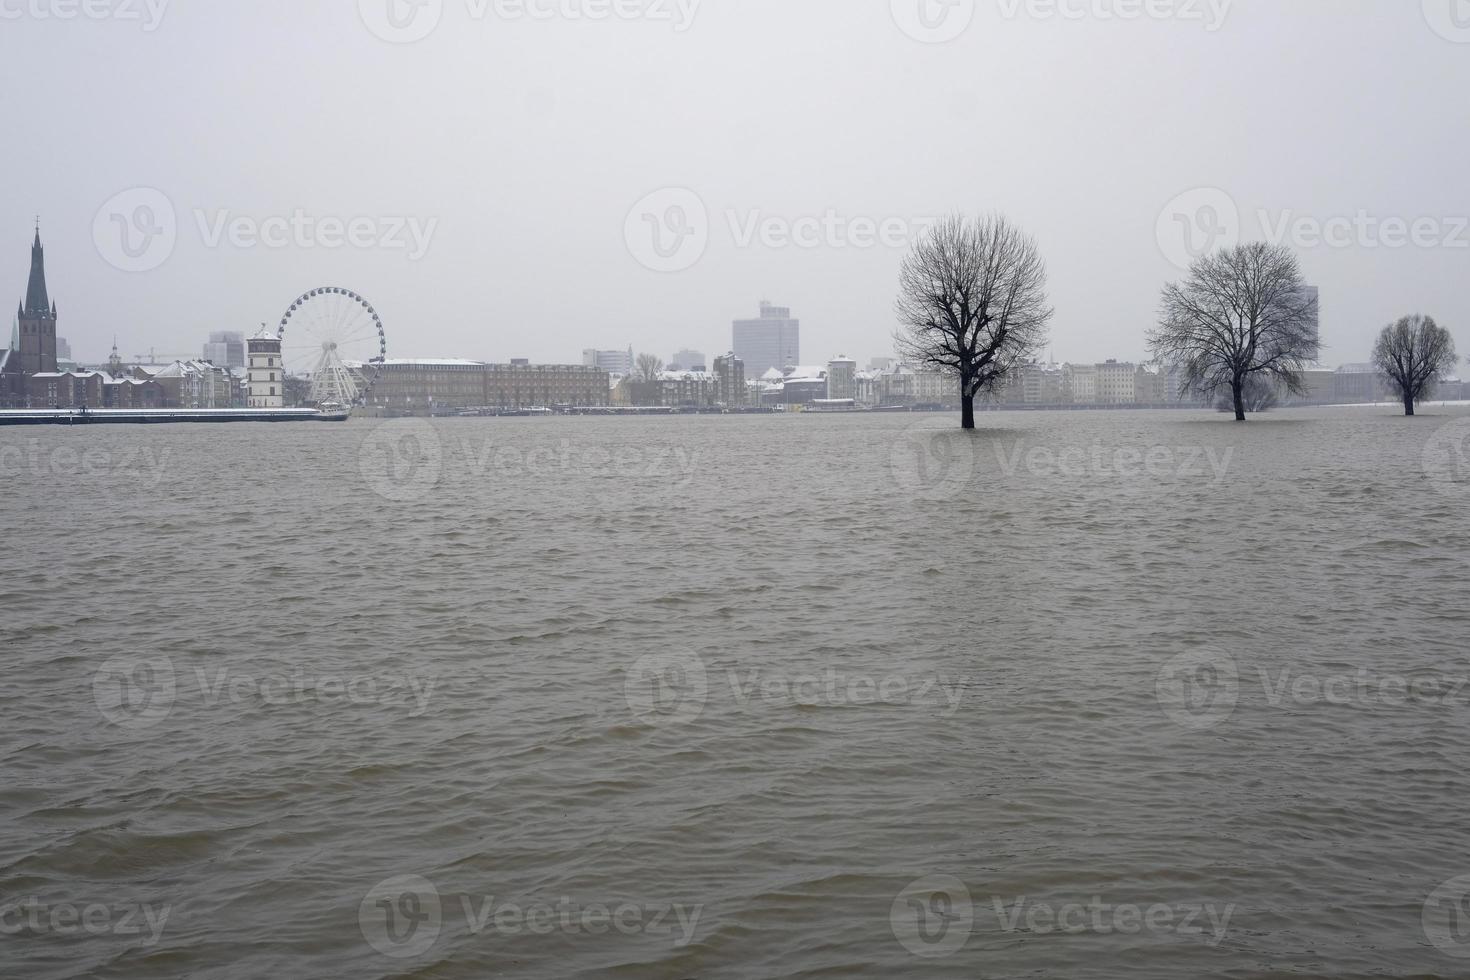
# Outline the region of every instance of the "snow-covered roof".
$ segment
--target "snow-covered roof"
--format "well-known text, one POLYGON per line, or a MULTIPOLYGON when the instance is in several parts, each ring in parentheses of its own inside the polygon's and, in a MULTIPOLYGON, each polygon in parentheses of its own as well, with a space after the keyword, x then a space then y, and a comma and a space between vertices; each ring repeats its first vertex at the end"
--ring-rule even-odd
MULTIPOLYGON (((448 358, 435 359, 431 358, 410 358, 408 359, 387 359, 381 362, 383 366, 410 366, 433 367, 462 366, 484 366, 486 362, 466 359, 448 358)), ((349 362, 349 366, 362 367, 364 362, 349 362)))

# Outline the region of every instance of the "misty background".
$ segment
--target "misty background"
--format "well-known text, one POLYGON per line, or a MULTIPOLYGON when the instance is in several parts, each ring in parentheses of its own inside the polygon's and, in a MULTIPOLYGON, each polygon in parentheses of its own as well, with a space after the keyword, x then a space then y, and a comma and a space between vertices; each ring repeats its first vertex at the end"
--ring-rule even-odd
MULTIPOLYGON (((417 43, 390 44, 367 27, 364 10, 388 0, 176 0, 153 16, 141 0, 115 0, 112 16, 57 19, 58 0, 0 0, 0 121, 12 141, 0 211, 0 301, 24 295, 35 214, 41 215, 49 285, 76 358, 100 362, 117 336, 122 353, 197 354, 207 332, 273 326, 294 297, 315 286, 340 285, 366 294, 385 320, 390 355, 579 363, 582 349, 633 347, 665 357, 686 346, 714 355, 730 348, 730 320, 753 317, 765 297, 802 319, 804 362, 890 355, 900 247, 740 245, 729 221, 818 217, 915 222, 951 211, 1001 210, 1035 236, 1049 264, 1057 360, 1143 359, 1162 284, 1181 275, 1159 243, 1160 216, 1180 193, 1220 188, 1239 206, 1242 238, 1261 237, 1257 211, 1324 220, 1352 215, 1444 221, 1446 238, 1470 211, 1469 45, 1435 26, 1434 0, 1236 0, 1213 32, 1205 0, 1174 4, 1204 19, 1099 19, 1107 0, 1074 0, 1075 19, 979 0, 970 26, 949 43, 924 43, 902 31, 891 0, 708 0, 665 7, 671 19, 476 17, 466 0, 445 0, 439 27, 417 43), (409 247, 246 247, 207 240, 220 218, 266 219, 300 212, 315 218, 407 219, 433 231, 421 258, 409 247), (689 269, 661 274, 641 264, 624 235, 632 207, 663 188, 689 188, 709 210, 709 247, 689 269), (108 260, 93 233, 100 208, 134 188, 157 189, 177 211, 176 243, 156 268, 127 273, 108 260)), ((1470 231, 1458 231, 1458 245, 1298 248, 1307 279, 1320 287, 1325 363, 1366 361, 1378 329, 1406 312, 1432 313, 1470 350, 1470 231)))

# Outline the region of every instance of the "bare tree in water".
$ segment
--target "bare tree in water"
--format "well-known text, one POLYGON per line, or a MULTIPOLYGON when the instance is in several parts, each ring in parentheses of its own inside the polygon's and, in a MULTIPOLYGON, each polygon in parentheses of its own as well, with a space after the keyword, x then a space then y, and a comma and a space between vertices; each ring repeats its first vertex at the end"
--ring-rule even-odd
POLYGON ((1439 380, 1458 360, 1454 342, 1448 330, 1439 326, 1432 317, 1414 315, 1405 317, 1383 329, 1375 346, 1373 361, 1383 381, 1402 401, 1407 416, 1414 416, 1417 403, 1430 396, 1439 380))
POLYGON ((1035 242, 1005 218, 996 214, 973 220, 957 215, 942 219, 924 233, 902 264, 897 314, 901 326, 896 336, 898 354, 909 362, 934 368, 955 379, 960 389, 964 429, 975 429, 975 398, 983 392, 996 389, 1014 369, 1044 348, 1053 311, 1046 300, 1047 273, 1035 242))
POLYGON ((1154 356, 1182 367, 1181 395, 1192 391, 1211 396, 1228 390, 1237 421, 1246 420, 1248 383, 1253 378, 1271 381, 1291 394, 1307 394, 1303 371, 1319 358, 1318 300, 1305 286, 1296 257, 1286 246, 1250 242, 1195 260, 1185 281, 1167 286, 1163 292, 1160 324, 1148 337, 1154 356))

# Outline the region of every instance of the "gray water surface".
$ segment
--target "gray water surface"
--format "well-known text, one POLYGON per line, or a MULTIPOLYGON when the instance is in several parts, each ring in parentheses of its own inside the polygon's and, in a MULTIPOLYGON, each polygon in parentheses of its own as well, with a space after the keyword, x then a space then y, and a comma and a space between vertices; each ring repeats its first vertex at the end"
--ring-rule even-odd
POLYGON ((1208 413, 995 413, 970 437, 943 416, 462 420, 322 425, 0 429, 5 570, 0 577, 0 976, 25 978, 933 977, 1470 976, 1470 784, 1469 491, 1463 466, 1466 408, 1431 408, 1417 420, 1360 408, 1282 412, 1239 426, 1208 413))

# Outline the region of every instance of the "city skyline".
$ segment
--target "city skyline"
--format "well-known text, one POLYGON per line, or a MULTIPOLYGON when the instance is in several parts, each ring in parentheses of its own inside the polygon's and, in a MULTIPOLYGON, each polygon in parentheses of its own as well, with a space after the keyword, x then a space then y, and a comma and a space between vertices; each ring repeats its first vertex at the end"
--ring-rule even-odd
MULTIPOLYGON (((458 354, 425 355, 419 352, 390 352, 390 361, 422 361, 470 360, 485 364, 535 363, 542 366, 583 364, 600 367, 615 377, 632 373, 637 356, 654 351, 631 343, 626 349, 583 348, 580 360, 571 357, 539 361, 514 355, 502 357, 463 357, 458 354)), ((792 344, 795 355, 780 367, 801 367, 800 319, 792 316, 792 310, 763 299, 760 304, 761 318, 732 321, 730 351, 739 354, 741 331, 760 331, 774 322, 795 331, 790 339, 773 341, 779 349, 782 342, 792 344)), ((39 216, 32 231, 31 255, 28 278, 13 327, 13 339, 18 340, 28 306, 46 298, 48 287, 39 216)), ((246 332, 240 331, 209 331, 199 359, 243 373, 246 332)), ((1054 367, 1101 368, 1110 363, 1131 366, 1156 363, 1149 357, 1108 356, 1095 361, 1066 357, 1056 358, 1054 347, 1034 363, 1054 367)), ((54 337, 57 358, 100 368, 116 358, 118 340, 115 336, 107 358, 70 358, 70 344, 64 337, 54 337)), ((155 346, 150 345, 145 361, 139 341, 140 351, 122 362, 162 365, 196 359, 190 354, 154 355, 155 346)), ((1325 370, 1361 368, 1369 359, 1366 351, 1361 357, 1323 358, 1318 367, 1325 370)), ((854 358, 859 376, 877 373, 872 362, 901 360, 891 351, 869 358, 865 355, 854 358)), ((698 356, 700 352, 685 345, 664 366, 670 371, 690 371, 694 368, 675 365, 680 355, 698 356)), ((814 359, 823 364, 848 356, 845 349, 841 352, 814 359)), ((1320 298, 1320 287, 1309 284, 1306 288, 1314 298, 1320 298)), ((756 371, 747 376, 754 382, 765 371, 756 371)), ((1458 381, 1461 372, 1455 370, 1446 379, 1458 381)), ((760 363, 760 358, 743 357, 747 364, 760 363)), ((1331 344, 1324 345, 1324 355, 1331 353, 1331 344)))
POLYGON ((74 352, 83 361, 106 355, 113 335, 152 338, 138 349, 194 350, 198 333, 271 323, 299 291, 324 282, 367 291, 410 353, 561 360, 621 337, 663 356, 683 345, 719 349, 725 322, 762 294, 800 310, 810 349, 872 356, 889 350, 897 265, 915 228, 954 209, 1004 211, 1035 233, 1052 274, 1056 349, 1080 360, 1141 357, 1162 284, 1180 275, 1174 247, 1202 247, 1218 237, 1282 237, 1298 245, 1308 278, 1322 287, 1332 360, 1357 360, 1381 327, 1413 307, 1456 329, 1470 320, 1470 302, 1455 285, 1469 242, 1460 222, 1470 209, 1453 171, 1466 140, 1419 91, 1463 89, 1470 63, 1416 4, 1236 1, 1219 24, 1182 17, 1119 19, 1012 14, 985 4, 947 44, 914 39, 883 2, 850 10, 830 3, 701 5, 690 25, 615 21, 550 30, 528 20, 489 25, 447 10, 441 27, 414 44, 384 41, 349 3, 305 11, 277 0, 250 9, 209 14, 176 5, 156 25, 21 18, 7 25, 14 78, 46 77, 79 35, 139 61, 174 64, 194 84, 159 88, 100 59, 77 59, 64 78, 17 99, 13 131, 66 114, 41 153, 16 156, 0 228, 28 228, 39 211, 49 231, 74 352), (627 226, 680 205, 704 216, 705 247, 691 266, 663 273, 629 249, 627 226), (397 133, 404 152, 389 159, 356 151, 375 134, 347 128, 355 106, 372 105, 376 131, 397 133), (304 121, 280 115, 303 89, 347 110, 339 120, 304 121), (791 101, 792 88, 817 78, 852 90, 842 103, 791 101), (953 151, 916 166, 910 149, 931 132, 950 133, 953 151), (985 154, 978 133, 1009 130, 1025 153, 985 154), (125 137, 117 107, 166 144, 144 150, 125 137), (877 62, 926 84, 904 93, 865 70, 877 62), (1157 75, 1230 79, 1207 92, 1155 83, 1157 75), (449 65, 494 63, 499 85, 487 88, 449 65), (718 79, 746 71, 752 50, 761 66, 737 98, 718 79), (1345 69, 1340 50, 1372 51, 1379 73, 1345 69), (577 150, 591 133, 600 143, 598 167, 588 172, 577 150), (1279 103, 1283 89, 1313 108, 1307 124, 1279 103), (336 243, 359 217, 371 223, 361 246, 336 243), (565 295, 568 268, 579 285, 572 303, 545 305, 546 295, 565 295), (259 79, 258 51, 278 51, 276 70, 259 79), (1109 150, 1116 132, 1134 133, 1135 153, 1109 150), (399 95, 417 85, 437 92, 433 105, 399 95), (1158 68, 1148 80, 1116 69, 1141 62, 1158 68), (1240 74, 1242 59, 1270 64, 1270 72, 1240 74), (272 131, 270 150, 238 135, 272 131), (239 85, 248 76, 259 89, 258 105, 239 85), (485 126, 460 125, 471 104, 485 126), (1438 223, 1420 238, 1412 230, 1421 219, 1438 223), (313 38, 341 40, 324 56, 313 38), (1412 167, 1395 148, 1418 146, 1412 167), (1303 23, 1319 44, 1296 43, 1303 23))

